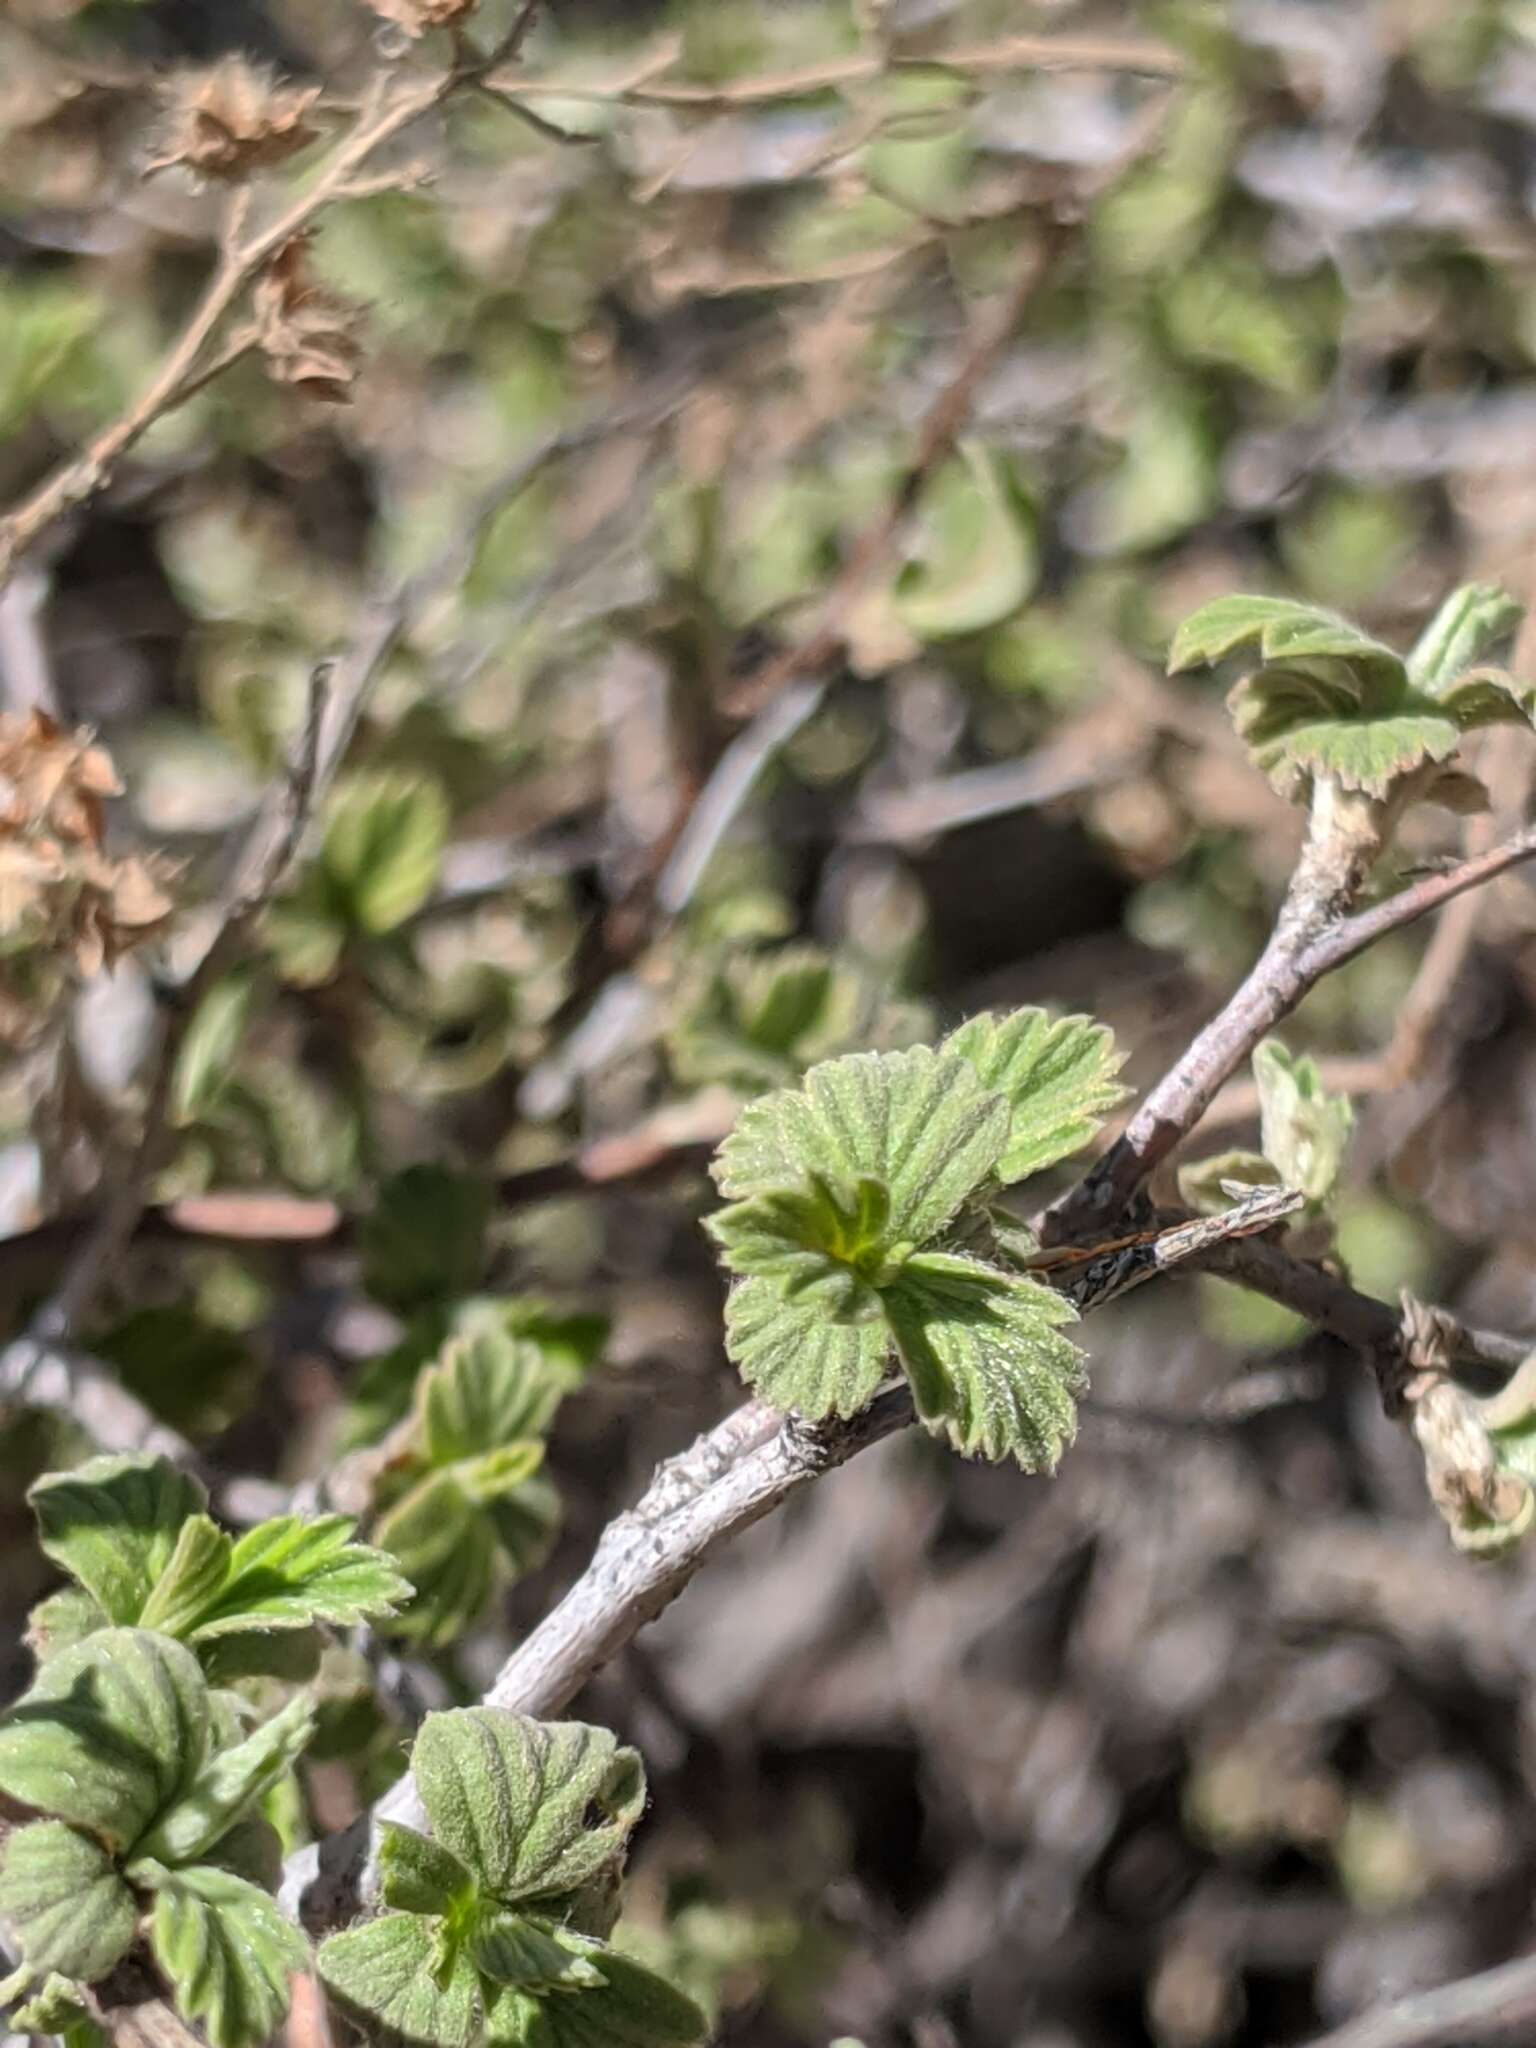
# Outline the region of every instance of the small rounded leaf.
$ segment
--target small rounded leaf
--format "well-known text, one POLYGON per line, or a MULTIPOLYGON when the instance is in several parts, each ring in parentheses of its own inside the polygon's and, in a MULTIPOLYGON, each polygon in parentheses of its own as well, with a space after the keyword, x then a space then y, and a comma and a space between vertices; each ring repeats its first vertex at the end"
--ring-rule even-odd
POLYGON ((55 1971, 82 1982, 91 1982, 108 1972, 126 1951, 134 1936, 137 1911, 135 1898, 104 1849, 61 1821, 44 1821, 19 1828, 9 1837, 0 1869, 0 1917, 16 1932, 26 1964, 34 1971, 55 1971))
POLYGON ((203 1764, 208 1732, 208 1694, 196 1658, 178 1642, 137 1629, 106 1629, 52 1658, 0 1727, 0 1790, 23 1804, 68 1821, 119 1853, 131 1847, 161 1812, 178 1798, 203 1764))
POLYGON ((509 1905, 525 1897, 576 1889, 619 1860, 644 1803, 644 1775, 636 1753, 619 1745, 610 1731, 578 1723, 545 1724, 493 1708, 474 1708, 427 1716, 412 1755, 417 1784, 437 1837, 474 1873, 487 1893, 509 1905))

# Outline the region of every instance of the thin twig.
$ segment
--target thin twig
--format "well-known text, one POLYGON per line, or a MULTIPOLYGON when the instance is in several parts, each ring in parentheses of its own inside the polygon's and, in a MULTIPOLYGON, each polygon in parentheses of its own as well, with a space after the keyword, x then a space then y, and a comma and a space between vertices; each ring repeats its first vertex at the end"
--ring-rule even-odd
POLYGON ((1366 870, 1379 848, 1383 823, 1371 811, 1314 806, 1306 849, 1261 959, 1228 1002, 1139 1106, 1119 1138, 1052 1213, 1053 1232, 1066 1237, 1088 1230, 1122 1209, 1137 1187, 1194 1127, 1222 1087, 1265 1035, 1324 977, 1381 938, 1536 855, 1536 826, 1438 875, 1429 876, 1366 910, 1352 910, 1366 870))
POLYGON ((233 197, 218 262, 183 329, 140 393, 86 448, 60 465, 0 522, 0 586, 6 582, 18 558, 64 514, 98 494, 112 478, 118 464, 157 419, 181 404, 251 347, 254 337, 243 336, 209 360, 207 352, 221 324, 251 284, 285 245, 304 232, 325 207, 349 195, 364 164, 387 143, 458 90, 483 85, 488 71, 514 53, 531 20, 532 7, 524 6, 503 44, 487 55, 464 50, 450 67, 426 80, 392 85, 397 75, 393 67, 383 68, 365 93, 354 125, 309 187, 263 229, 244 236, 251 191, 243 186, 233 197))
POLYGON ((1315 2040, 1309 2048, 1472 2048, 1473 2043, 1494 2042, 1516 2027, 1528 2028, 1536 2016, 1536 1956, 1527 1956, 1487 1971, 1428 1991, 1416 1993, 1373 2013, 1369 2012, 1315 2040))

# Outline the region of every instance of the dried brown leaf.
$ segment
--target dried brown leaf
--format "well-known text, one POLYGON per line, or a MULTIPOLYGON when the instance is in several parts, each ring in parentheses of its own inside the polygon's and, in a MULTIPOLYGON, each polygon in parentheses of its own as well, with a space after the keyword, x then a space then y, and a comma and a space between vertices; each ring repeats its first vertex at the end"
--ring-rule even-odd
POLYGON ((317 398, 340 403, 349 402, 361 350, 354 333, 357 311, 310 279, 305 266, 306 237, 296 236, 280 249, 257 282, 253 296, 261 346, 269 374, 277 381, 290 384, 317 398))
POLYGON ((318 131, 306 118, 319 95, 319 89, 279 87, 272 73, 237 55, 230 55, 209 67, 178 72, 163 89, 167 110, 155 157, 146 167, 146 174, 180 164, 204 178, 233 183, 286 160, 316 138, 318 131))
POLYGON ((102 798, 120 793, 121 787, 109 756, 84 730, 68 733, 43 712, 32 710, 25 714, 0 714, 0 828, 20 833, 45 830, 68 842, 99 848, 102 834, 102 798))

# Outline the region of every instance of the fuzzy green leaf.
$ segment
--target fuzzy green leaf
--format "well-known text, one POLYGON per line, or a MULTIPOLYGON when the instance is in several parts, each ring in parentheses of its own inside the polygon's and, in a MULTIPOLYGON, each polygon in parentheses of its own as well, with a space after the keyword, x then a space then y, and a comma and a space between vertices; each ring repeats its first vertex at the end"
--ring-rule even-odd
POLYGON ((1185 620, 1175 632, 1166 661, 1170 675, 1198 666, 1215 664, 1245 645, 1253 645, 1264 663, 1326 657, 1350 664, 1357 672, 1375 671, 1381 678, 1407 680, 1403 658, 1345 619, 1322 608, 1276 597, 1235 594, 1213 600, 1185 620))
POLYGON ((205 996, 190 1024, 177 1057, 172 1090, 172 1109, 176 1123, 186 1125, 206 1115, 220 1098, 233 1070, 251 1010, 253 984, 248 973, 224 976, 205 996))
POLYGON ((1279 792, 1296 801, 1311 780, 1325 776, 1372 796, 1386 797, 1396 779, 1427 763, 1446 761, 1460 744, 1460 729, 1450 717, 1434 711, 1414 711, 1352 720, 1328 719, 1282 725, 1270 700, 1268 680, 1262 673, 1238 685, 1228 699, 1234 722, 1253 759, 1279 792))
POLYGON ((233 1539, 204 1514, 197 1514, 183 1524, 174 1553, 144 1607, 140 1620, 143 1626, 180 1638, 188 1636, 198 1617, 222 1591, 228 1576, 233 1539))
POLYGON ((239 1743, 212 1754, 183 1794, 135 1845, 136 1857, 149 1857, 175 1867, 199 1861, 248 1813, 299 1756, 315 1732, 315 1706, 310 1696, 301 1693, 239 1743))
POLYGON ((473 1876, 449 1850, 437 1842, 402 1824, 387 1821, 380 1823, 379 1873, 380 1895, 386 1906, 410 1913, 443 1917, 474 1892, 473 1876))
POLYGON ((318 1949, 317 1966, 322 1979, 343 2007, 374 2022, 403 2041, 431 2044, 431 2048, 471 2048, 481 2032, 479 1978, 468 1957, 460 1950, 443 1959, 434 1921, 406 1912, 389 1913, 326 1939, 318 1949))
POLYGON ((37 1518, 40 1546, 48 1557, 90 1593, 109 1621, 127 1626, 137 1623, 152 1591, 171 1560, 183 1523, 206 1506, 206 1495, 198 1483, 158 1456, 125 1455, 94 1457, 71 1472, 45 1474, 29 1488, 28 1499, 37 1518))
POLYGON ((1015 1183, 1079 1151, 1096 1134, 1104 1115, 1127 1093, 1116 1077, 1123 1061, 1109 1029, 1084 1016, 1051 1017, 1042 1009, 1024 1008, 1003 1016, 982 1013, 966 1021, 945 1040, 941 1051, 966 1058, 985 1088, 1003 1095, 1010 1110, 1007 1143, 994 1171, 1003 1184, 1015 1183))
MULTIPOLYGON (((487 2041, 510 2048, 688 2048, 704 2039, 709 2029, 704 2015, 689 1997, 635 1961, 599 1944, 581 1943, 603 1974, 604 1984, 575 1993, 563 1990, 541 1999, 513 1985, 504 1988, 486 2002, 485 2030, 487 2041)), ((575 1944, 577 1939, 567 1934, 562 1938, 575 1944)))
POLYGON ((1465 670, 1437 696, 1436 701, 1463 732, 1496 724, 1536 724, 1536 690, 1501 669, 1477 668, 1465 670))
MULTIPOLYGON (((91 2022, 81 1982, 52 1971, 37 1990, 10 2013, 10 2026, 15 2034, 40 2034, 61 2036, 67 2048, 83 2048, 87 2040, 93 2048, 106 2042, 107 2036, 91 2022)), ((0 1985, 0 2003, 4 2003, 5 1987, 0 1985)))
POLYGON ((1061 1325, 1077 1320, 1075 1310, 1060 1294, 1034 1280, 951 1254, 925 1253, 911 1258, 884 1297, 885 1310, 923 1422, 944 1432, 961 1452, 997 1460, 1009 1455, 1027 1470, 1052 1470, 1076 1430, 1075 1398, 1084 1385, 1080 1353, 1060 1332, 1061 1325))
POLYGON ((891 1200, 883 1183, 866 1175, 846 1195, 813 1173, 803 1187, 770 1190, 733 1204, 707 1220, 707 1228, 721 1248, 722 1261, 731 1272, 770 1279, 782 1297, 817 1309, 839 1321, 856 1317, 870 1284, 878 1284, 886 1265, 891 1200))
POLYGON ((745 1095, 794 1082, 807 1065, 867 1038, 875 1022, 859 975, 810 947, 785 947, 766 954, 739 953, 715 967, 689 997, 668 1041, 673 1071, 689 1087, 721 1083, 745 1095))
POLYGON ((985 1181, 1003 1151, 1009 1127, 1009 1108, 999 1095, 983 1088, 968 1061, 921 1047, 898 1053, 852 1055, 811 1068, 800 1089, 775 1092, 748 1105, 716 1155, 713 1172, 722 1194, 736 1199, 798 1185, 814 1174, 836 1188, 867 1178, 883 1183, 891 1202, 886 1237, 893 1243, 921 1244, 938 1235, 968 1195, 985 1181))
POLYGON ((1471 583, 1459 587, 1443 603, 1408 656, 1408 673, 1415 686, 1430 696, 1443 699, 1451 686, 1472 666, 1513 634, 1524 614, 1524 607, 1496 585, 1471 583))
POLYGON ((366 934, 379 935, 392 931, 425 902, 435 884, 447 835, 448 806, 440 783, 415 771, 383 770, 352 774, 339 786, 321 850, 321 865, 351 922, 366 934))
POLYGON ((532 1993, 577 1992, 602 1986, 606 1978, 593 1957, 597 1945, 580 1941, 551 1923, 495 1909, 478 1917, 469 1938, 469 1952, 479 1972, 497 1984, 516 1986, 532 1993))
POLYGON ((137 1901, 104 1849, 61 1821, 47 1820, 19 1828, 7 1840, 0 1869, 0 1918, 15 1930, 25 1962, 33 1972, 54 1971, 86 1983, 102 1977, 121 1958, 133 1940, 137 1917, 137 1901))
POLYGON ((407 1606, 384 1625, 387 1633, 435 1647, 446 1644, 476 1619, 489 1597, 497 1576, 498 1548, 490 1516, 469 1499, 454 1470, 430 1472, 380 1518, 375 1532, 402 1566, 416 1592, 407 1606))
POLYGON ((376 1300, 404 1315, 430 1304, 470 1294, 478 1284, 484 1267, 486 1230, 490 1211, 489 1192, 482 1182, 440 1166, 424 1164, 405 1169, 381 1184, 374 1209, 361 1228, 365 1287, 376 1300))
POLYGON ((307 1967, 310 1953, 303 1934, 282 1915, 275 1902, 241 1877, 207 1866, 173 1872, 156 1866, 145 1875, 155 1894, 148 1935, 155 1959, 173 1987, 177 2008, 185 2017, 201 2023, 212 2048, 261 2048, 289 2010, 289 1977, 307 1967))
POLYGON ((417 1393, 420 1440, 425 1457, 434 1465, 444 1467, 520 1440, 543 1435, 565 1390, 560 1378, 550 1371, 539 1348, 502 1329, 486 1328, 449 1341, 437 1362, 419 1378, 417 1393))
POLYGON ((726 1352, 747 1383, 774 1406, 815 1420, 833 1414, 848 1417, 867 1407, 887 1372, 892 1340, 875 1291, 865 1287, 850 1299, 848 1320, 834 1320, 816 1300, 787 1300, 771 1279, 751 1277, 734 1282, 724 1311, 726 1352))
POLYGON ((923 493, 914 517, 916 555, 903 566, 896 583, 895 608, 900 621, 921 641, 935 641, 984 630, 1011 616, 1027 598, 1039 572, 1033 537, 1000 458, 974 443, 961 443, 958 458, 941 466, 923 493))
POLYGON ((39 1665, 65 1648, 72 1647, 108 1624, 107 1618, 97 1602, 82 1587, 68 1586, 33 1606, 28 1618, 24 1641, 39 1665))
POLYGON ((0 1727, 0 1792, 91 1833, 115 1852, 126 1851, 165 1808, 180 1797, 201 1767, 207 1746, 209 1710, 207 1688, 194 1656, 178 1642, 143 1631, 112 1627, 51 1658, 0 1727))
POLYGON ((618 1862, 645 1800, 644 1774, 636 1752, 619 1746, 609 1731, 579 1723, 544 1724, 489 1707, 428 1715, 417 1738, 412 1761, 417 1784, 437 1838, 473 1872, 485 1890, 506 1905, 534 1895, 575 1890, 618 1862))
POLYGON ((1312 1204, 1325 1202, 1336 1185, 1354 1121, 1353 1107, 1348 1097, 1326 1091, 1316 1061, 1307 1055, 1292 1056, 1279 1039, 1271 1037, 1261 1042, 1251 1059, 1260 1098, 1262 1143, 1265 1156, 1272 1162, 1283 1185, 1300 1190, 1312 1204))
POLYGON ((355 1523, 346 1516, 330 1515, 307 1520, 293 1515, 273 1518, 244 1533, 231 1547, 226 1582, 187 1625, 191 1640, 200 1643, 251 1630, 290 1630, 322 1622, 344 1627, 391 1614, 410 1597, 411 1589, 386 1551, 350 1541, 355 1523))

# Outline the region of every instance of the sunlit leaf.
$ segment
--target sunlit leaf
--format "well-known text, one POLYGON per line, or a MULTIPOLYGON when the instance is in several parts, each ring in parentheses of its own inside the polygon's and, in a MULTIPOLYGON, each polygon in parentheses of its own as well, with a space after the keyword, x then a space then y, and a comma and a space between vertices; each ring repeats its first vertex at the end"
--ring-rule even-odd
POLYGON ((162 1870, 147 1875, 155 1893, 148 1934, 155 1959, 173 1987, 179 2012, 200 2024, 213 2048, 258 2048, 269 2039, 290 2007, 289 1977, 307 1967, 310 1951, 303 1935, 261 1890, 230 1872, 204 1866, 185 1870, 162 1870))
POLYGON ((88 1984, 107 1973, 128 1949, 135 1932, 138 1910, 134 1896, 104 1849, 63 1822, 49 1820, 13 1829, 5 1842, 0 1869, 0 1920, 16 1932, 24 1960, 33 1971, 55 1971, 88 1984))

